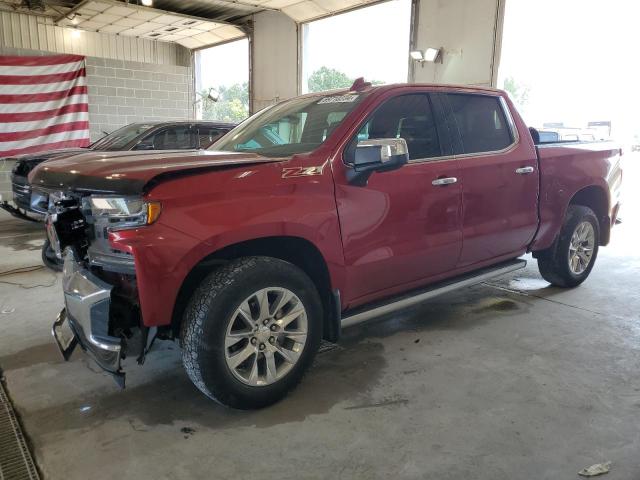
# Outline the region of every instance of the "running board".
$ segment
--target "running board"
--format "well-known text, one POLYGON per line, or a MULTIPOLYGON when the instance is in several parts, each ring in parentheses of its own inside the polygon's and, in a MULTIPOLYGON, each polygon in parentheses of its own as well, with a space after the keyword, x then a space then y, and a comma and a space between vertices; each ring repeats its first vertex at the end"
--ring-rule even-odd
POLYGON ((432 285, 427 288, 387 300, 381 303, 379 302, 347 313, 342 317, 341 324, 342 328, 348 327, 365 322, 371 319, 418 304, 424 301, 455 290, 481 283, 492 278, 499 276, 524 268, 527 264, 526 260, 516 259, 483 269, 443 282, 432 285))

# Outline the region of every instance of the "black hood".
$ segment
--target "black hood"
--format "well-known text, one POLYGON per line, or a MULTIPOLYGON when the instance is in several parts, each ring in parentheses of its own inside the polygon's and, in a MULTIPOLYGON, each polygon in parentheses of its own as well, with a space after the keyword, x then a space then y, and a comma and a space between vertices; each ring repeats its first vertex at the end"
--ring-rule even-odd
POLYGON ((220 152, 212 151, 183 151, 162 151, 114 152, 110 153, 92 152, 52 160, 35 168, 28 178, 34 188, 40 187, 47 190, 68 190, 130 195, 144 194, 157 183, 168 179, 214 169, 233 168, 254 164, 277 161, 251 153, 220 152))
POLYGON ((11 157, 8 159, 16 160, 17 162, 13 169, 14 174, 22 176, 27 176, 31 170, 41 163, 48 160, 74 155, 86 152, 88 148, 71 148, 65 149, 53 150, 31 154, 22 155, 15 157, 11 157))

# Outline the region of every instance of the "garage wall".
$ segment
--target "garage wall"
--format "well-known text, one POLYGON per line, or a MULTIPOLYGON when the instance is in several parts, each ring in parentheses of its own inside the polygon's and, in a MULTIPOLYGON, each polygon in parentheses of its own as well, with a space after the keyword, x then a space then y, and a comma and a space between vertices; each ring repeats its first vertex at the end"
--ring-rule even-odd
MULTIPOLYGON (((418 83, 439 83, 496 86, 505 0, 416 0, 417 11, 414 22, 414 49, 424 50, 428 47, 443 47, 442 63, 411 63, 410 81, 418 83)), ((302 50, 298 28, 302 27, 280 12, 266 11, 252 16, 253 26, 252 59, 252 95, 254 112, 277 101, 295 96, 300 93, 299 55, 302 50)))
MULTIPOLYGON (((178 45, 155 41, 87 32, 82 32, 80 38, 72 38, 70 29, 54 26, 49 19, 0 11, 0 55, 47 55, 63 53, 86 55, 91 140, 95 141, 103 135, 129 123, 143 121, 193 118, 193 84, 190 51, 178 45)), ((9 173, 14 163, 0 160, 0 198, 11 199, 9 173)))
POLYGON ((87 32, 81 32, 77 39, 71 35, 72 29, 55 26, 51 19, 15 13, 0 12, 0 55, 47 55, 61 53, 86 55, 91 140, 96 140, 107 133, 131 122, 193 118, 193 84, 190 51, 179 45, 143 39, 87 32))
MULTIPOLYGON (((95 141, 105 134, 130 123, 144 121, 169 120, 180 120, 194 118, 192 68, 173 65, 158 65, 146 63, 94 57, 86 57, 87 79, 89 103, 89 119, 91 139, 95 141)), ((4 47, 0 45, 0 55, 49 55, 56 52, 45 52, 4 47)))
POLYGON ((289 17, 279 12, 271 11, 265 11, 252 16, 253 26, 252 59, 252 83, 253 113, 278 101, 296 96, 299 92, 298 51, 298 25, 289 17))
POLYGON ((443 83, 490 86, 495 85, 499 58, 502 21, 504 14, 504 0, 419 0, 416 30, 416 41, 413 49, 424 50, 429 47, 442 47, 444 51, 441 63, 412 63, 412 80, 418 83, 443 83))
POLYGON ((16 48, 51 52, 75 54, 130 61, 169 65, 179 65, 187 67, 191 64, 190 51, 182 46, 175 44, 119 35, 120 36, 84 31, 79 31, 78 38, 72 35, 74 29, 59 27, 49 18, 10 12, 0 11, 0 48, 16 48))

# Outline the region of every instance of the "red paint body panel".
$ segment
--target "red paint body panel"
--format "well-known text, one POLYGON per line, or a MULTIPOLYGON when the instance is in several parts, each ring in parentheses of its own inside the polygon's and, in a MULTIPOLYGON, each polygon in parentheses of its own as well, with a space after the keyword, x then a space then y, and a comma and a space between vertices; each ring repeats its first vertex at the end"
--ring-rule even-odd
POLYGON ((594 186, 599 187, 607 199, 607 213, 612 227, 620 204, 622 173, 620 162, 620 149, 610 142, 597 143, 556 145, 538 148, 540 160, 541 194, 539 209, 540 213, 540 227, 535 239, 531 246, 532 251, 548 248, 553 242, 563 222, 567 207, 576 193, 585 188, 594 186))
POLYGON ((517 134, 513 144, 503 152, 459 157, 463 186, 463 231, 464 245, 458 267, 468 266, 502 256, 506 252, 519 252, 524 253, 534 236, 538 226, 538 193, 539 185, 537 156, 530 133, 508 98, 504 97, 512 118, 517 134), (518 174, 515 170, 522 167, 534 167, 533 173, 525 175, 518 174))
MULTIPOLYGON (((144 157, 114 160, 112 171, 148 183, 145 198, 163 203, 159 222, 144 228, 110 233, 111 246, 134 254, 143 321, 146 326, 169 325, 179 289, 193 267, 210 254, 235 243, 272 236, 301 237, 317 247, 327 264, 332 288, 341 290, 342 310, 521 255, 527 250, 548 248, 559 231, 569 201, 582 187, 599 186, 607 192, 610 211, 616 207, 620 174, 617 159, 619 151, 605 144, 561 146, 540 149, 540 161, 528 130, 504 93, 489 89, 424 85, 373 87, 330 137, 313 153, 269 161, 253 155, 206 153, 176 155, 174 163, 186 162, 176 170, 206 167, 211 169, 154 182, 153 177, 173 169, 144 157), (440 160, 410 164, 392 172, 373 174, 366 188, 350 185, 346 178, 347 167, 342 160, 343 149, 369 113, 388 97, 423 91, 451 91, 490 94, 504 97, 511 111, 520 140, 506 152, 469 158, 451 156, 440 160), (444 188, 432 187, 431 180, 443 176, 456 176, 461 182, 444 188), (535 165, 535 174, 523 176, 514 174, 517 167, 535 165), (294 174, 315 166, 311 175, 294 174), (214 168, 218 160, 224 168, 214 168)), ((85 161, 81 164, 96 170, 83 175, 102 175, 107 173, 98 161, 92 164, 85 161)))
POLYGON ((334 288, 344 288, 342 269, 343 261, 331 173, 326 167, 320 175, 282 178, 283 168, 292 168, 306 164, 309 158, 295 157, 290 160, 187 176, 162 183, 148 194, 147 199, 162 202, 162 214, 156 224, 135 230, 112 232, 110 238, 112 247, 133 253, 136 263, 136 273, 144 324, 148 326, 165 325, 170 323, 176 297, 185 278, 197 263, 209 255, 229 245, 253 239, 276 236, 289 236, 305 239, 317 247, 327 263, 334 288))

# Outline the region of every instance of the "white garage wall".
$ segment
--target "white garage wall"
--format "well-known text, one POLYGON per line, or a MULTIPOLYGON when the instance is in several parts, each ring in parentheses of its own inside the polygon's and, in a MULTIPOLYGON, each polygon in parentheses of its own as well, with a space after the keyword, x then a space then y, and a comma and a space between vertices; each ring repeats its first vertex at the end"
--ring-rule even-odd
POLYGON ((298 49, 298 25, 289 17, 281 13, 272 11, 265 11, 252 16, 253 24, 252 63, 252 94, 253 100, 252 111, 255 112, 278 101, 296 96, 299 92, 298 49))
POLYGON ((443 48, 443 63, 413 64, 413 81, 420 83, 442 83, 491 86, 495 84, 499 57, 502 20, 504 13, 504 0, 419 0, 418 10, 415 49, 424 50, 429 47, 443 48))

